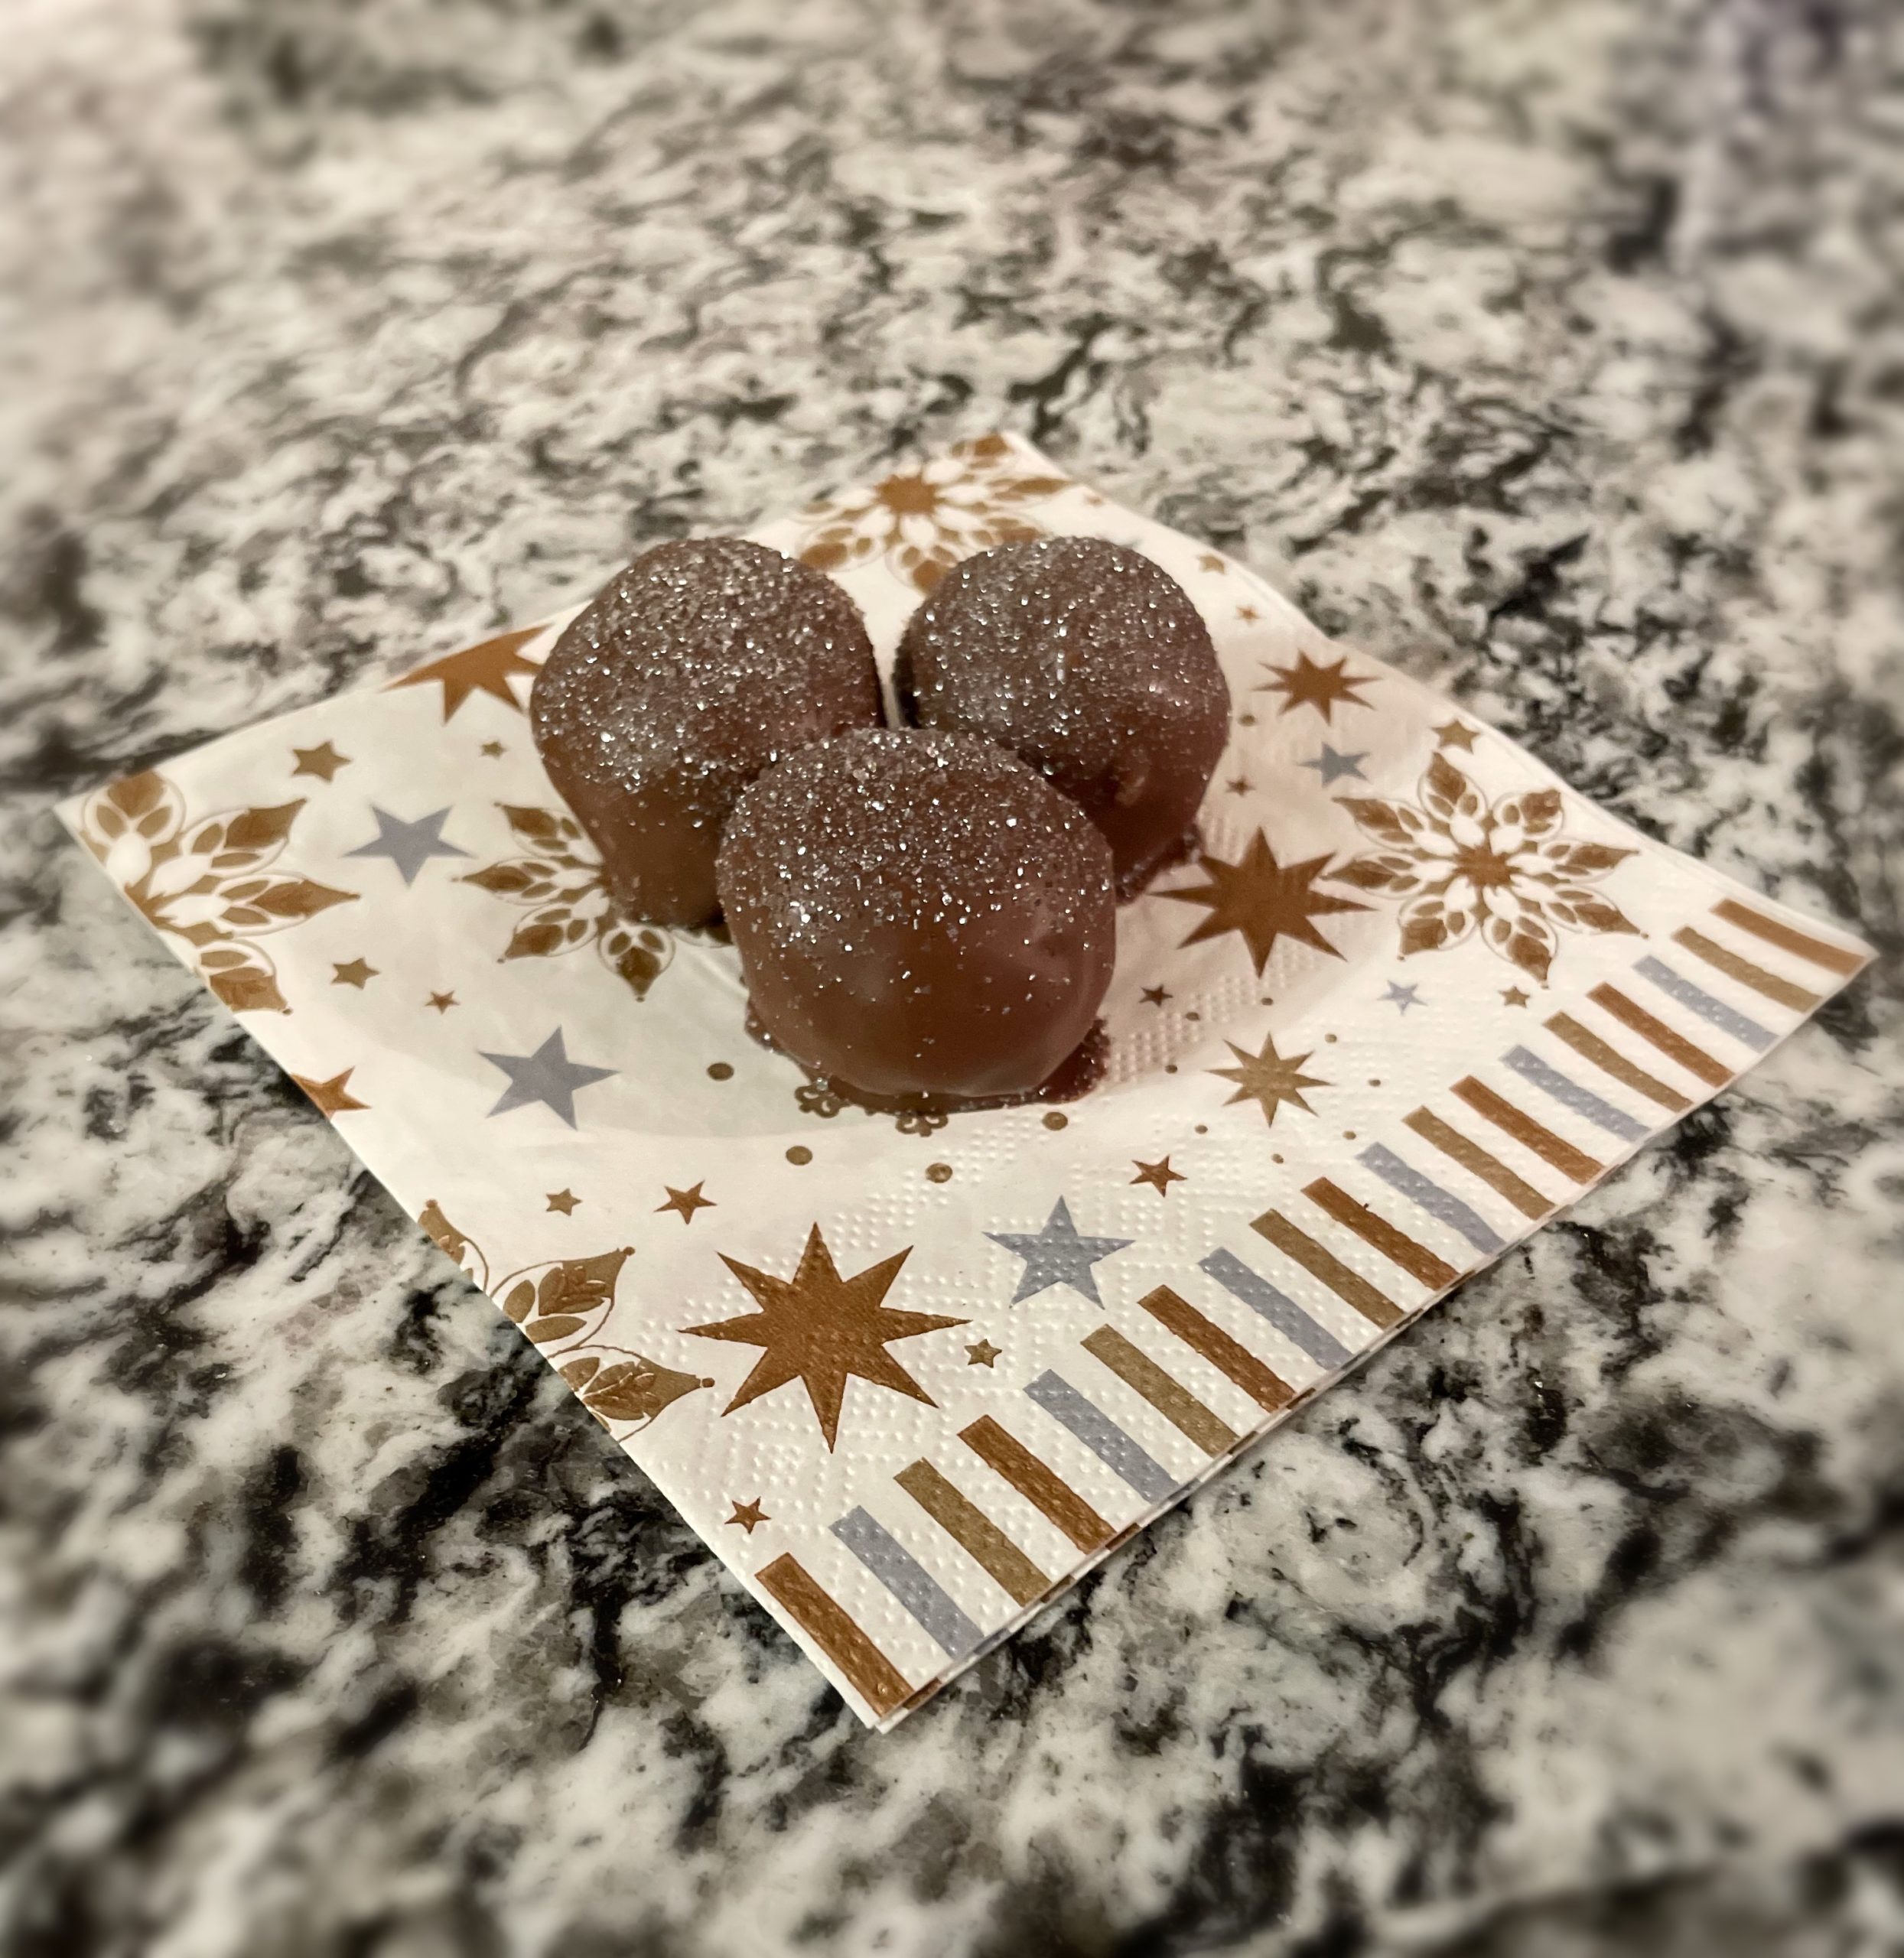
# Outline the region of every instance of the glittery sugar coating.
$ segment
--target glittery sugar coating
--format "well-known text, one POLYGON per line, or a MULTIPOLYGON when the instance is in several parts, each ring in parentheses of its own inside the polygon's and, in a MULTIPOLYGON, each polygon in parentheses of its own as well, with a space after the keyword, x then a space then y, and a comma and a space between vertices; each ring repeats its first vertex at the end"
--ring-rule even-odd
POLYGON ((929 1095, 960 1100, 1024 1095, 1046 1081, 1087 1038, 1111 976, 1116 939, 1111 853, 1079 809, 1008 753, 973 735, 903 731, 855 733, 807 750, 762 775, 739 801, 718 858, 721 896, 757 1013, 776 1043, 812 1069, 874 1096, 929 1095))
POLYGON ((879 726, 882 717, 877 675, 864 622, 852 599, 832 580, 771 548, 741 539, 670 542, 649 551, 616 576, 562 634, 535 680, 530 706, 535 739, 549 778, 601 851, 609 887, 633 916, 676 927, 707 923, 716 912, 714 858, 723 826, 740 793, 761 770, 802 746, 853 728, 879 726))
POLYGON ((1111 844, 1121 893, 1131 895, 1178 847, 1190 828, 1227 738, 1230 698, 1206 628, 1187 594, 1165 571, 1141 554, 1100 539, 1067 535, 1004 546, 966 559, 949 572, 910 620, 900 648, 896 682, 907 717, 921 727, 964 730, 1007 746, 1083 805, 1111 844))

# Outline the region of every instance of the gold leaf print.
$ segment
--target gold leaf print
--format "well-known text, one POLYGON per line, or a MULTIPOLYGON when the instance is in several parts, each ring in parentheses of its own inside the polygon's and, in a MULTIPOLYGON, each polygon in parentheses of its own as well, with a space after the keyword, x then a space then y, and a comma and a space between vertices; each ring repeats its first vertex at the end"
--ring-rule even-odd
POLYGON ((480 1248, 447 1216, 438 1199, 424 1204, 417 1221, 438 1247, 461 1265, 477 1267, 477 1275, 512 1322, 555 1364, 564 1381, 610 1431, 646 1425, 685 1395, 714 1386, 713 1380, 675 1371, 636 1352, 597 1343, 612 1308, 620 1274, 632 1251, 627 1248, 521 1268, 490 1286, 489 1262, 480 1248))
POLYGON ((1024 506, 1049 499, 1072 486, 1069 478, 1032 471, 1004 437, 994 434, 955 444, 945 455, 912 470, 897 472, 869 486, 812 505, 805 514, 812 528, 799 555, 809 565, 830 572, 880 558, 920 592, 930 591, 952 565, 978 551, 1044 535, 1042 527, 1024 513, 1024 506))
POLYGON ((1489 800, 1460 767, 1437 750, 1421 778, 1416 804, 1344 795, 1336 800, 1379 848, 1353 860, 1333 875, 1361 890, 1402 900, 1398 918, 1401 957, 1447 949, 1476 935, 1499 957, 1544 983, 1559 947, 1556 928, 1579 933, 1636 933, 1637 927, 1594 885, 1634 851, 1563 834, 1565 808, 1560 792, 1545 787, 1489 800))
POLYGON ((421 1228, 446 1255, 461 1264, 471 1242, 447 1217, 436 1199, 427 1200, 417 1220, 421 1228))
POLYGON ((578 823, 565 813, 540 808, 499 805, 514 838, 526 854, 483 866, 461 880, 532 913, 513 929, 500 953, 503 961, 558 956, 592 944, 603 963, 643 1000, 673 958, 674 940, 656 926, 623 919, 607 890, 599 861, 578 823))
POLYGON ((80 829, 86 845, 154 929, 191 947, 198 973, 213 994, 233 1012, 288 1011, 275 962, 259 939, 295 926, 338 904, 354 901, 357 893, 328 886, 278 864, 304 802, 236 808, 190 819, 180 790, 155 771, 113 782, 89 798, 81 810, 80 829))
POLYGON ((713 1380, 672 1370, 636 1355, 630 1359, 602 1367, 579 1389, 584 1403, 604 1425, 651 1423, 662 1410, 688 1394, 713 1386, 713 1380))

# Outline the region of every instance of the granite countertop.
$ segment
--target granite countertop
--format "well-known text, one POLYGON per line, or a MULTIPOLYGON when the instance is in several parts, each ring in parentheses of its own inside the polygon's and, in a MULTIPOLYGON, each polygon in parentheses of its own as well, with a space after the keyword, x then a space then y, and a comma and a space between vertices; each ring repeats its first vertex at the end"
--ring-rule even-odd
POLYGON ((1874 1, 1271 5, 479 4, 72 0, 15 11, 5 65, 0 598, 0 1945, 22 1958, 460 1958, 460 1953, 1863 1953, 1904 1949, 1904 1337, 1896 1305, 1904 1167, 1897 459, 1904 435, 1900 18, 1874 1), (57 831, 55 798, 574 598, 646 541, 738 526, 904 450, 1004 423, 1128 501, 1251 560, 1330 629, 1448 688, 1632 822, 1877 943, 1880 964, 1767 1062, 1144 1537, 892 1736, 869 1736, 536 1359, 57 831))

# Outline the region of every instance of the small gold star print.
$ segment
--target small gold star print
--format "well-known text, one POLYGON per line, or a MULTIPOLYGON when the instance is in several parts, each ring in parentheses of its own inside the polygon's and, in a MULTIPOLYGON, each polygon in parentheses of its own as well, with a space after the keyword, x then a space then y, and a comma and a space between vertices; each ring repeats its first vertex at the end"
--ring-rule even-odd
POLYGON ((1502 997, 1505 1003, 1512 1007, 1525 1007, 1529 1002, 1530 995, 1519 988, 1512 987, 1503 990, 1502 997))
POLYGON ((1239 605, 1237 608, 1237 616, 1239 620, 1247 622, 1255 622, 1259 619, 1260 614, 1255 608, 1245 605, 1239 605))
POLYGON ((503 756, 505 751, 503 745, 500 741, 491 740, 481 744, 480 751, 483 756, 491 758, 499 758, 503 756))
POLYGON ((1199 566, 1202 570, 1215 574, 1221 574, 1226 569, 1225 561, 1222 557, 1212 553, 1206 552, 1199 555, 1199 566))
POLYGON ((1225 785, 1229 792, 1239 795, 1248 793, 1251 785, 1246 779, 1239 776, 1230 780, 1225 785))
POLYGON ((1167 1000, 1173 997, 1161 984, 1143 989, 1141 997, 1144 1002, 1160 1008, 1167 1000))
POLYGON ((1003 1350, 982 1338, 979 1342, 966 1347, 968 1365, 981 1365, 988 1368, 992 1368, 996 1359, 1001 1355, 1003 1350))
POLYGON ((694 1215, 699 1208, 717 1207, 713 1200, 706 1199, 701 1195, 703 1183, 698 1182, 691 1188, 682 1191, 665 1185, 669 1200, 656 1208, 657 1213, 672 1211, 679 1215, 685 1223, 691 1224, 694 1215))
POLYGON ((434 992, 428 996, 426 1004, 442 1013, 458 1003, 452 992, 434 992))
POLYGON ((1332 665, 1313 662, 1307 652, 1300 652, 1293 666, 1269 668, 1272 677, 1255 690, 1280 691, 1285 695, 1280 712, 1285 715, 1303 706, 1312 707, 1332 726, 1333 709, 1338 704, 1369 707, 1372 704, 1361 698, 1355 689, 1372 684, 1375 675, 1350 675, 1346 671, 1346 658, 1339 657, 1332 665))
POLYGON ((311 749, 292 748, 297 764, 292 772, 294 777, 307 776, 319 778, 328 784, 339 769, 350 765, 350 759, 338 753, 328 741, 311 749))
POLYGON ((361 990, 370 978, 378 976, 378 969, 372 968, 360 957, 347 962, 334 962, 333 985, 347 985, 361 990))
POLYGON ((343 1112, 366 1110, 369 1106, 349 1093, 348 1083, 354 1068, 348 1068, 322 1081, 292 1074, 291 1078, 307 1094, 321 1113, 330 1117, 343 1112))
POLYGON ((581 1201, 568 1189, 565 1189, 547 1195, 547 1208, 548 1211, 567 1215, 571 1215, 581 1201))
POLYGON ((760 1498, 757 1498, 745 1504, 734 1501, 733 1514, 725 1521, 728 1525, 740 1525, 750 1537, 756 1527, 772 1520, 763 1510, 760 1498))
POLYGON ((1278 1107, 1285 1102, 1309 1114, 1315 1112, 1304 1097, 1303 1089, 1332 1085, 1323 1080, 1303 1074, 1301 1068, 1311 1056, 1308 1052, 1288 1058, 1279 1055, 1273 1037, 1267 1035, 1261 1053, 1253 1055, 1230 1041, 1226 1042, 1239 1066, 1208 1071, 1238 1084, 1229 1104, 1255 1100, 1261 1107, 1268 1124, 1273 1127, 1278 1107))
POLYGON ((1436 727, 1434 731, 1437 737, 1437 746, 1442 747, 1457 747, 1466 752, 1471 752, 1479 730, 1464 724, 1457 719, 1436 727))
POLYGON ((1173 1170, 1167 1155, 1158 1163, 1151 1163, 1134 1159, 1134 1166, 1139 1173, 1130 1180, 1133 1185, 1144 1184, 1155 1189, 1160 1196, 1167 1196, 1168 1187, 1171 1183, 1188 1180, 1183 1173, 1173 1170))

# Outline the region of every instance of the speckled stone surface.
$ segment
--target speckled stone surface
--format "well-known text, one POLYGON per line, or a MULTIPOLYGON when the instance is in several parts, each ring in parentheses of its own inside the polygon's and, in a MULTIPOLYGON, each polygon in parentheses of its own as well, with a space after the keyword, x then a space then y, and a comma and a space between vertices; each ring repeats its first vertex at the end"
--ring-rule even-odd
POLYGON ((1896 464, 1904 441, 1900 21, 1878 0, 1183 5, 321 4, 321 0, 30 0, 8 17, 0 110, 0 1946, 25 1958, 461 1958, 461 1953, 1343 1954, 1878 1953, 1904 1949, 1904 1010, 1898 974, 1904 705, 1896 464), (741 525, 900 452, 1004 422, 1127 500, 1251 559, 1332 630, 1444 685, 1632 821, 1876 942, 1881 964, 1772 1059, 1183 1508, 890 1738, 867 1735, 534 1358, 55 830, 55 796, 578 597, 644 542, 741 525))

